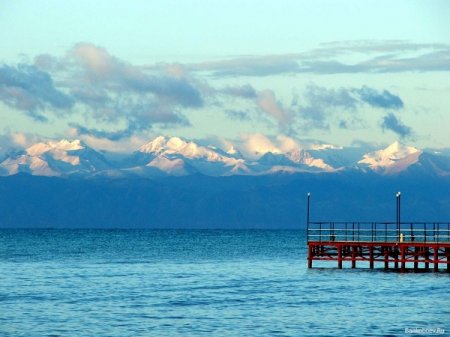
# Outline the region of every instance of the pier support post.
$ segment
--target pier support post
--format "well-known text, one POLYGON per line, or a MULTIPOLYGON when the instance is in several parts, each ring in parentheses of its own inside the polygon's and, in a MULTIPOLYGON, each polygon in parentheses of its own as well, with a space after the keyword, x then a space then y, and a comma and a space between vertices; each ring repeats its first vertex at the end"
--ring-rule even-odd
POLYGON ((414 271, 418 271, 418 259, 419 249, 416 245, 414 248, 414 271))
POLYGON ((383 249, 384 257, 384 269, 389 269, 389 248, 385 246, 385 247, 381 248, 383 249))
POLYGON ((369 247, 369 263, 370 269, 374 269, 374 257, 373 253, 374 249, 372 245, 370 246, 369 247))
POLYGON ((311 244, 309 244, 308 247, 308 268, 312 268, 312 262, 313 252, 313 248, 311 244))
POLYGON ((428 248, 424 248, 424 252, 425 264, 425 269, 428 270, 429 268, 429 252, 428 248))
POLYGON ((342 247, 341 245, 337 245, 338 255, 338 269, 342 269, 342 247))
POLYGON ((405 248, 406 248, 403 244, 400 249, 400 253, 401 267, 401 272, 404 272, 405 270, 406 265, 405 258, 405 248))
POLYGON ((352 247, 352 261, 351 266, 352 268, 356 268, 356 246, 352 246, 351 249, 352 247))
POLYGON ((433 263, 434 261, 434 272, 437 272, 439 268, 438 265, 438 254, 439 250, 438 246, 434 246, 433 263))
POLYGON ((394 258, 394 268, 397 269, 399 268, 398 263, 399 253, 398 248, 394 248, 393 252, 394 258))

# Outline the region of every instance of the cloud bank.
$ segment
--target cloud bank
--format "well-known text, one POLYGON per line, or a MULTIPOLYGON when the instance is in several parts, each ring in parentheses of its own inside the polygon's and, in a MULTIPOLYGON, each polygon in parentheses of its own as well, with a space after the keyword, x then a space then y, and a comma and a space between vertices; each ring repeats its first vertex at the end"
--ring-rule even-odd
POLYGON ((108 128, 116 128, 116 125, 125 124, 125 130, 114 132, 104 131, 100 129, 85 127, 71 122, 71 126, 77 128, 80 134, 100 135, 112 139, 126 137, 138 131, 151 129, 153 125, 190 125, 182 109, 197 108, 203 107, 204 101, 200 84, 186 74, 174 73, 163 69, 151 72, 146 71, 141 67, 134 66, 109 54, 105 49, 88 43, 78 43, 61 58, 44 55, 36 56, 34 64, 20 64, 15 67, 6 65, 0 66, 0 101, 14 109, 24 113, 37 121, 44 122, 48 121, 50 116, 67 117, 72 114, 81 113, 96 124, 102 123, 108 128))
POLYGON ((0 65, 0 101, 17 112, 24 114, 36 121, 45 123, 58 118, 65 118, 73 134, 117 141, 151 131, 156 127, 161 129, 192 126, 190 113, 207 111, 211 107, 219 107, 221 116, 235 122, 264 124, 276 132, 291 136, 316 130, 347 129, 361 127, 364 117, 361 112, 374 111, 383 119, 378 126, 381 130, 390 130, 402 137, 409 137, 413 132, 412 128, 403 124, 393 112, 404 109, 406 102, 397 94, 384 88, 375 88, 369 85, 357 87, 325 87, 311 84, 300 90, 295 91, 291 102, 282 99, 279 93, 272 87, 254 86, 255 82, 235 81, 231 77, 253 78, 263 76, 310 73, 318 74, 371 73, 411 71, 450 71, 450 44, 416 44, 403 41, 360 41, 324 44, 318 48, 303 53, 278 55, 237 57, 219 61, 190 64, 160 64, 140 66, 134 65, 111 54, 105 48, 89 43, 78 43, 60 57, 44 54, 36 56, 32 64, 0 65), (341 61, 348 56, 353 60, 352 64, 341 61), (214 86, 218 79, 220 85, 214 86))
POLYGON ((39 70, 36 66, 23 64, 19 64, 16 68, 6 65, 0 66, 0 101, 17 110, 24 112, 34 120, 43 122, 48 120, 44 113, 45 110, 53 110, 57 111, 68 110, 72 108, 74 104, 73 98, 55 87, 54 82, 50 74, 44 71, 39 70))
POLYGON ((210 72, 217 77, 229 77, 244 76, 261 77, 273 75, 303 73, 322 74, 380 73, 419 72, 427 72, 450 71, 450 44, 424 43, 415 43, 400 40, 386 41, 348 41, 323 44, 318 48, 302 53, 238 57, 224 60, 185 65, 193 71, 205 71, 210 72), (360 60, 352 62, 344 62, 339 59, 346 56, 357 56, 360 60), (405 54, 412 55, 404 58, 405 54))

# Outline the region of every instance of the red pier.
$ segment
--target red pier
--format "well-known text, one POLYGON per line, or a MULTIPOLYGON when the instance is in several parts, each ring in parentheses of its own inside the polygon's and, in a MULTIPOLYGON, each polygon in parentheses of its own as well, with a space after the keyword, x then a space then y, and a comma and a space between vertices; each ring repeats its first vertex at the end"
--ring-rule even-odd
POLYGON ((337 268, 341 269, 345 266, 356 268, 358 264, 371 269, 378 267, 388 270, 396 270, 402 272, 409 270, 418 271, 434 271, 445 270, 450 273, 450 222, 400 222, 400 193, 397 193, 397 222, 309 222, 309 214, 310 194, 308 194, 307 223, 308 267, 313 268, 313 261, 337 261, 337 268))
POLYGON ((415 271, 424 270, 429 270, 438 271, 443 268, 450 273, 450 242, 369 242, 361 241, 357 242, 353 241, 308 241, 308 267, 312 269, 314 260, 327 261, 337 261, 337 267, 342 270, 344 261, 351 263, 351 268, 356 268, 358 262, 363 262, 368 263, 370 269, 375 268, 375 263, 379 263, 386 269, 395 269, 403 272, 410 268, 415 271))

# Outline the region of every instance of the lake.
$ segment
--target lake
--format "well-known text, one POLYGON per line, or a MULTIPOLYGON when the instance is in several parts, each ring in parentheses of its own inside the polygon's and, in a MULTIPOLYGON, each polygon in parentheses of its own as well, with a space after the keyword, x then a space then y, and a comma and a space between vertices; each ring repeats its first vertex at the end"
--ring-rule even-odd
POLYGON ((314 262, 315 269, 307 269, 305 231, 222 230, 26 230, 2 229, 0 233, 0 335, 11 336, 405 336, 405 329, 430 329, 426 333, 450 333, 450 273, 401 273, 363 268, 337 270, 335 263, 314 262))

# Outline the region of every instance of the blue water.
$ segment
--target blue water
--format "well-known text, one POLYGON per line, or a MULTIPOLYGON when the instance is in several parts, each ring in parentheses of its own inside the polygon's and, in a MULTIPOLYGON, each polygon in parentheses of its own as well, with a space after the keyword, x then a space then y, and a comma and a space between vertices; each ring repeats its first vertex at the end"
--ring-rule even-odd
POLYGON ((302 231, 264 231, 88 230, 0 230, 0 336, 15 336, 395 336, 403 336, 406 328, 440 328, 450 332, 450 275, 445 273, 400 273, 363 269, 336 270, 334 263, 321 263, 322 268, 307 269, 305 236, 302 231))

